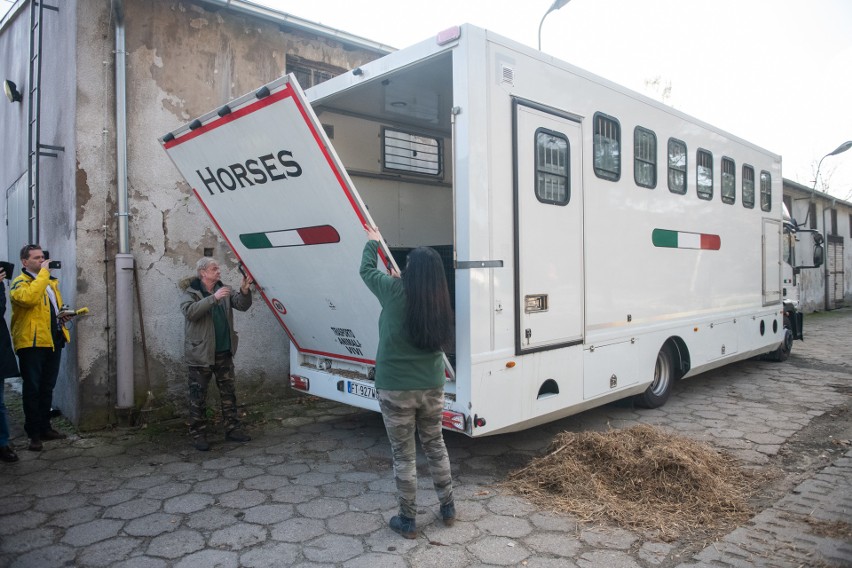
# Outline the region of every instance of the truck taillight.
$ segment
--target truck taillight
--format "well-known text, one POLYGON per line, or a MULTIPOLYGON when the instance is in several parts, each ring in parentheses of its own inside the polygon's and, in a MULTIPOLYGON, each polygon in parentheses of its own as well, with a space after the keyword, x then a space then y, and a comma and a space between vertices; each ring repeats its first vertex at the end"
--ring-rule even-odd
POLYGON ((464 432, 465 430, 465 417, 463 414, 450 411, 444 411, 442 414, 442 426, 446 428, 452 429, 464 432))
POLYGON ((305 391, 309 391, 309 379, 307 378, 296 375, 290 375, 290 384, 291 388, 298 390, 305 391))

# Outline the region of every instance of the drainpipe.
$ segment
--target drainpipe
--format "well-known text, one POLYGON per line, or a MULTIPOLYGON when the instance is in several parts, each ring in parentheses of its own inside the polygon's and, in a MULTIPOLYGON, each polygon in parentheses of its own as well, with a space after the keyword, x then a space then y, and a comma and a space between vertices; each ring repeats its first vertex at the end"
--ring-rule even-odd
POLYGON ((825 311, 829 311, 835 309, 830 300, 830 295, 829 288, 831 283, 830 278, 831 274, 829 268, 829 262, 828 258, 829 248, 829 243, 828 239, 829 233, 829 227, 825 215, 827 211, 830 212, 836 207, 836 199, 833 199, 830 203, 831 207, 828 207, 829 203, 824 204, 822 215, 823 219, 824 243, 825 248, 824 265, 824 307, 825 311))
POLYGON ((115 20, 115 43, 116 151, 118 250, 115 258, 116 312, 116 405, 117 409, 128 409, 134 406, 133 316, 133 257, 129 252, 129 223, 127 177, 126 83, 126 63, 124 13, 124 0, 112 0, 112 9, 115 20))

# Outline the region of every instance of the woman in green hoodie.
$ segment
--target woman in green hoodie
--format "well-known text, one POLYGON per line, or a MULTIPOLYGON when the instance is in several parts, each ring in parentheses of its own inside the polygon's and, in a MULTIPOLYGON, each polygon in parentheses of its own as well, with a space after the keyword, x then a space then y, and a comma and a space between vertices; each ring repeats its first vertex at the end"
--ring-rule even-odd
POLYGON ((402 278, 391 276, 377 268, 377 253, 381 236, 376 229, 367 229, 369 239, 363 251, 360 274, 368 288, 379 300, 382 310, 379 320, 379 343, 376 358, 375 381, 380 407, 392 449, 395 479, 398 493, 399 513, 390 520, 390 528, 408 539, 416 538, 416 491, 417 487, 415 433, 418 432, 440 503, 440 514, 445 524, 450 527, 455 519, 450 463, 442 434, 443 389, 445 377, 442 349, 451 342, 453 315, 441 258, 432 248, 422 247, 410 251, 402 278))

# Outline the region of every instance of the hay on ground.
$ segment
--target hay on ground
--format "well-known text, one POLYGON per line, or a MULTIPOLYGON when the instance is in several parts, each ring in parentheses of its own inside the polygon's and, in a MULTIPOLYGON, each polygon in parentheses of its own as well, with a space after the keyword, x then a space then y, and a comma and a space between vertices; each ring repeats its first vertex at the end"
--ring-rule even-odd
POLYGON ((504 486, 541 506, 575 515, 582 521, 600 522, 608 520, 633 529, 656 531, 660 538, 670 541, 690 535, 709 532, 743 522, 752 516, 748 501, 760 481, 758 473, 742 469, 733 457, 718 451, 706 444, 672 434, 648 425, 639 425, 625 429, 602 432, 561 433, 555 439, 546 455, 536 459, 529 465, 510 474, 504 486))

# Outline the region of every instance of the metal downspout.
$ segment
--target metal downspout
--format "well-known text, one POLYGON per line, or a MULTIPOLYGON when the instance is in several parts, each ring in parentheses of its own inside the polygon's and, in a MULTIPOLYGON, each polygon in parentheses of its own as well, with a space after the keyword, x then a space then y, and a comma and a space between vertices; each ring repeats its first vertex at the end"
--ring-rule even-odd
POLYGON ((134 404, 133 316, 133 257, 129 252, 129 223, 127 177, 126 78, 126 49, 125 45, 124 6, 123 0, 112 0, 112 7, 115 20, 115 41, 116 153, 118 250, 115 258, 116 312, 116 407, 120 409, 132 408, 134 404))

